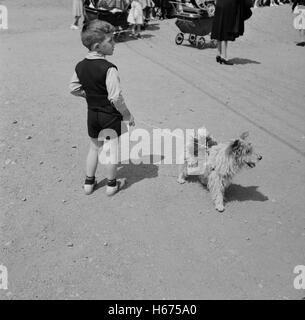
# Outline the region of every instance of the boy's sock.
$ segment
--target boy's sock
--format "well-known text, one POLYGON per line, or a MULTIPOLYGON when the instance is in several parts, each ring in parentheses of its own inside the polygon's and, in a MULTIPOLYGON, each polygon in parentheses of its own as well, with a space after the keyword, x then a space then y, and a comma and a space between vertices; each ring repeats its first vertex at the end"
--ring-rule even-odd
POLYGON ((96 184, 96 181, 95 176, 91 177, 86 176, 85 182, 84 184, 84 188, 85 194, 89 195, 90 194, 92 193, 96 184))
POLYGON ((118 179, 108 180, 106 188, 106 195, 111 196, 113 195, 123 188, 126 183, 126 179, 124 178, 122 179, 118 179))
POLYGON ((114 187, 116 186, 116 179, 112 179, 112 180, 107 179, 107 186, 114 187))
POLYGON ((86 176, 85 183, 86 184, 94 184, 95 180, 95 176, 90 177, 86 176))

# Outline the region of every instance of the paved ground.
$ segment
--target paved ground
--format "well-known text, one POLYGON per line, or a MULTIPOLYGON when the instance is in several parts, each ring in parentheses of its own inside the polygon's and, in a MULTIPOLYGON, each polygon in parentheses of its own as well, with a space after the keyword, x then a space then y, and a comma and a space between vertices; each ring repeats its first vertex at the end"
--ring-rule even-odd
POLYGON ((304 182, 305 130, 304 91, 305 49, 296 46, 297 34, 292 27, 293 16, 289 6, 256 9, 247 24, 245 36, 230 44, 229 53, 236 65, 227 67, 215 63, 215 48, 197 50, 186 43, 178 47, 173 41, 178 31, 174 19, 153 22, 145 32, 143 40, 132 40, 118 43, 111 61, 118 65, 126 100, 136 119, 138 128, 152 129, 140 121, 163 128, 195 128, 204 124, 220 142, 233 138, 245 130, 250 130, 250 139, 264 158, 259 166, 238 175, 228 191, 228 201, 225 214, 216 213, 205 189, 196 182, 180 185, 176 184, 176 166, 157 164, 123 165, 118 175, 129 178, 129 187, 109 200, 104 193, 103 170, 98 171, 99 189, 90 196, 84 196, 81 188, 84 174, 84 162, 88 145, 85 122, 86 110, 83 100, 69 95, 68 84, 75 65, 87 52, 80 44, 79 33, 69 29, 71 18, 70 2, 62 0, 39 1, 1 0, 9 9, 9 30, 0 32, 1 82, 0 161, 1 167, 0 264, 7 266, 9 274, 9 289, 0 291, 0 299, 301 299, 305 294, 304 290, 296 290, 293 286, 295 265, 304 265, 305 218, 303 206, 304 182))

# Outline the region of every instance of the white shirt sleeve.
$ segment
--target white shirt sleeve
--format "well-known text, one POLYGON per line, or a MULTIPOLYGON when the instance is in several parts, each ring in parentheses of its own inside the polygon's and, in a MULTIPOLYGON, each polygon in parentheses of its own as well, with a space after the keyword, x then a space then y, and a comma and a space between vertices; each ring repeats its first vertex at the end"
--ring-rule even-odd
POLYGON ((126 105, 123 97, 121 88, 120 83, 120 81, 117 69, 113 67, 112 67, 108 69, 106 79, 106 86, 108 94, 108 99, 121 114, 125 117, 129 118, 130 114, 130 113, 126 105))
POLYGON ((71 94, 76 95, 74 96, 86 97, 85 91, 84 91, 77 75, 75 71, 71 79, 69 87, 70 89, 71 94))
POLYGON ((110 100, 112 102, 118 100, 121 93, 120 81, 118 73, 116 68, 112 67, 108 69, 106 77, 106 86, 108 93, 108 100, 110 100))

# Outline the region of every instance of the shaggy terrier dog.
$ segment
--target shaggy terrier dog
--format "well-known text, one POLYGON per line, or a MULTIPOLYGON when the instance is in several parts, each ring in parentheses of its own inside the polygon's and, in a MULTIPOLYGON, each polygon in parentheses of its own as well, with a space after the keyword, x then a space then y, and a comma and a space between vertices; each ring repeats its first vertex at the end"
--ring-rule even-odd
POLYGON ((206 153, 205 165, 202 172, 199 175, 200 182, 205 185, 210 192, 216 209, 220 212, 224 211, 224 193, 226 188, 230 185, 233 178, 242 168, 246 167, 251 168, 255 167, 256 163, 262 159, 262 156, 254 152, 253 146, 245 139, 249 136, 248 132, 241 134, 239 138, 225 143, 217 143, 204 128, 198 130, 198 137, 195 136, 193 140, 186 144, 185 157, 185 163, 179 167, 179 175, 177 181, 180 183, 184 183, 186 178, 188 175, 188 165, 192 166, 196 158, 196 149, 205 151, 206 153), (207 133, 201 137, 199 132, 200 130, 207 133))

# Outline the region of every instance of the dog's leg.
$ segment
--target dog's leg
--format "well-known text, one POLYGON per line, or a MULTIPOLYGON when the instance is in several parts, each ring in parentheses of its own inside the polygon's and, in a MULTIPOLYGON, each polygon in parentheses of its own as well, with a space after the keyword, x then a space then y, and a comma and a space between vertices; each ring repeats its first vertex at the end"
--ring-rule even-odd
POLYGON ((199 175, 198 179, 199 178, 200 183, 206 187, 208 187, 208 181, 209 175, 211 171, 210 166, 207 164, 205 168, 204 174, 200 175, 199 175))
POLYGON ((184 164, 180 164, 178 170, 178 175, 177 182, 181 184, 185 183, 186 182, 187 172, 187 168, 186 161, 184 164))
POLYGON ((224 210, 223 198, 224 192, 224 185, 223 185, 221 177, 214 171, 212 171, 208 179, 208 188, 211 193, 212 198, 216 209, 220 212, 223 212, 224 210))

